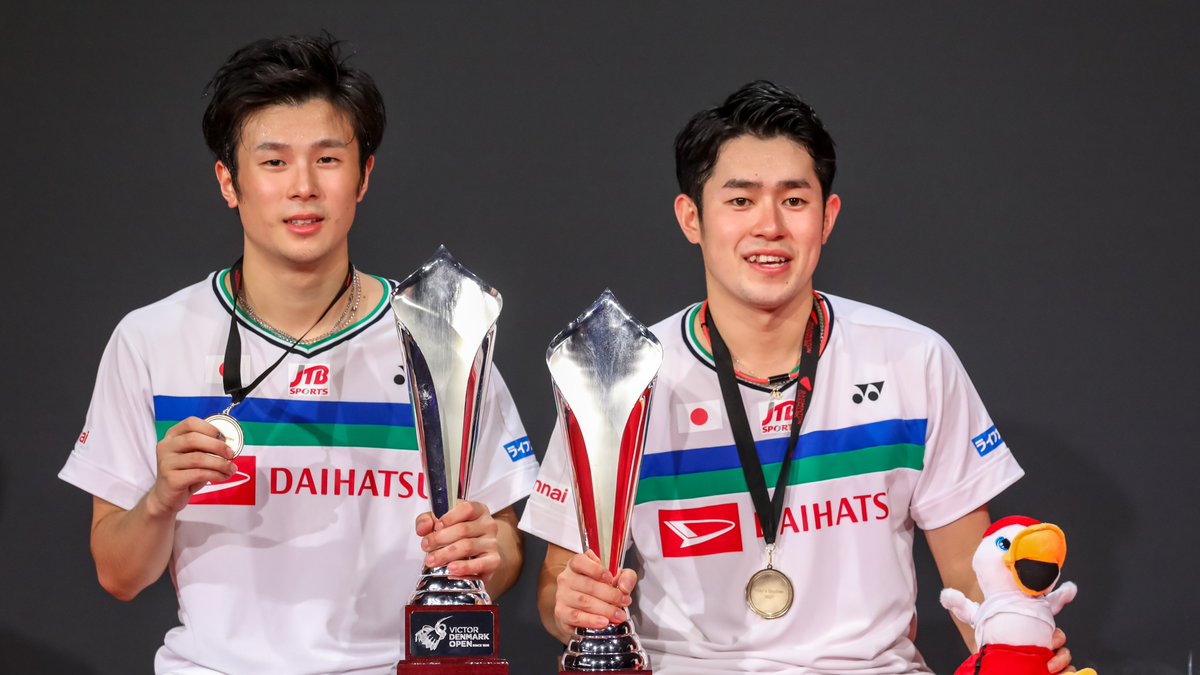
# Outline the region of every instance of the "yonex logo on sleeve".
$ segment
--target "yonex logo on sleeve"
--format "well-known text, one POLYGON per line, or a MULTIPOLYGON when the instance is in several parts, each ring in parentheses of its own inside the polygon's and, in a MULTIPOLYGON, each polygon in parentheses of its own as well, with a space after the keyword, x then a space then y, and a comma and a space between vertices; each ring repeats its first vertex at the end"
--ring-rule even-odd
POLYGON ((503 446, 511 461, 516 462, 527 457, 532 456, 533 452, 528 437, 522 437, 511 442, 503 446))
POLYGON ((985 456, 1003 444, 1003 440, 994 425, 981 434, 972 439, 972 444, 980 457, 985 456))

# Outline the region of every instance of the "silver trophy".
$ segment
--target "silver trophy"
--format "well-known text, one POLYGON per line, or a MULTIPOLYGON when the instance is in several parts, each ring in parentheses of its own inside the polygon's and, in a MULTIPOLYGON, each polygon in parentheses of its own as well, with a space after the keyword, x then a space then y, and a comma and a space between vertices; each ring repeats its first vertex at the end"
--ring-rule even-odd
MULTIPOLYGON (((441 518, 467 495, 478 427, 489 375, 497 319, 503 306, 499 292, 465 268, 442 245, 434 256, 398 286, 391 301, 406 361, 417 437, 434 517, 441 518)), ((443 566, 423 570, 410 606, 491 605, 491 600, 479 578, 451 577, 443 566)))
MULTIPOLYGON (((622 307, 607 289, 589 308, 551 341, 546 358, 553 382, 560 422, 572 466, 580 531, 584 550, 592 550, 615 578, 621 568, 636 492, 651 396, 664 353, 657 339, 622 307)), ((598 630, 578 629, 560 660, 560 671, 649 671, 650 664, 630 621, 598 630)))

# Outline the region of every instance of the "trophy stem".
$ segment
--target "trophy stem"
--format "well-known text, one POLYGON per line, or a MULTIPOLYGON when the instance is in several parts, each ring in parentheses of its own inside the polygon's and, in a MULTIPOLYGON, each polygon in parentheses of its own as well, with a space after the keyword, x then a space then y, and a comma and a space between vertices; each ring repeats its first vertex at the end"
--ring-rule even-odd
POLYGON ((643 675, 651 672, 648 656, 642 648, 633 626, 631 619, 602 629, 591 629, 577 628, 560 659, 560 673, 579 672, 638 673, 643 675))
POLYGON ((479 578, 471 576, 454 576, 449 574, 447 565, 434 568, 423 568, 421 575, 409 604, 416 606, 448 606, 491 605, 492 601, 483 583, 479 578))

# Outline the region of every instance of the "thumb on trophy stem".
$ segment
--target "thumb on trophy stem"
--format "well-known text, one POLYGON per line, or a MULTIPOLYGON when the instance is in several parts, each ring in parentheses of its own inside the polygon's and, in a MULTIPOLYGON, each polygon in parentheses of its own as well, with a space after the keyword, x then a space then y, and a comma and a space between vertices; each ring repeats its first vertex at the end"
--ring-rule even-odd
POLYGON ((623 569, 620 572, 615 584, 627 597, 630 596, 637 582, 637 578, 636 573, 629 569, 623 569))

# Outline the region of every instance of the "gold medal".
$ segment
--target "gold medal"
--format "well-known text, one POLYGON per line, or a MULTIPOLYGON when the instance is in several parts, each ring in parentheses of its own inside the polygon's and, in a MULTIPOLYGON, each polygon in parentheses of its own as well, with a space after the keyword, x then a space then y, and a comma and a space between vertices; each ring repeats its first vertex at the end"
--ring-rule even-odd
POLYGON ((748 607, 764 619, 776 619, 787 613, 792 605, 794 593, 792 584, 786 575, 770 566, 754 574, 747 583, 745 596, 748 607))
POLYGON ((220 439, 224 441, 233 453, 233 458, 239 457, 244 447, 244 433, 237 420, 227 414, 228 410, 224 413, 208 416, 204 421, 217 428, 220 439))

